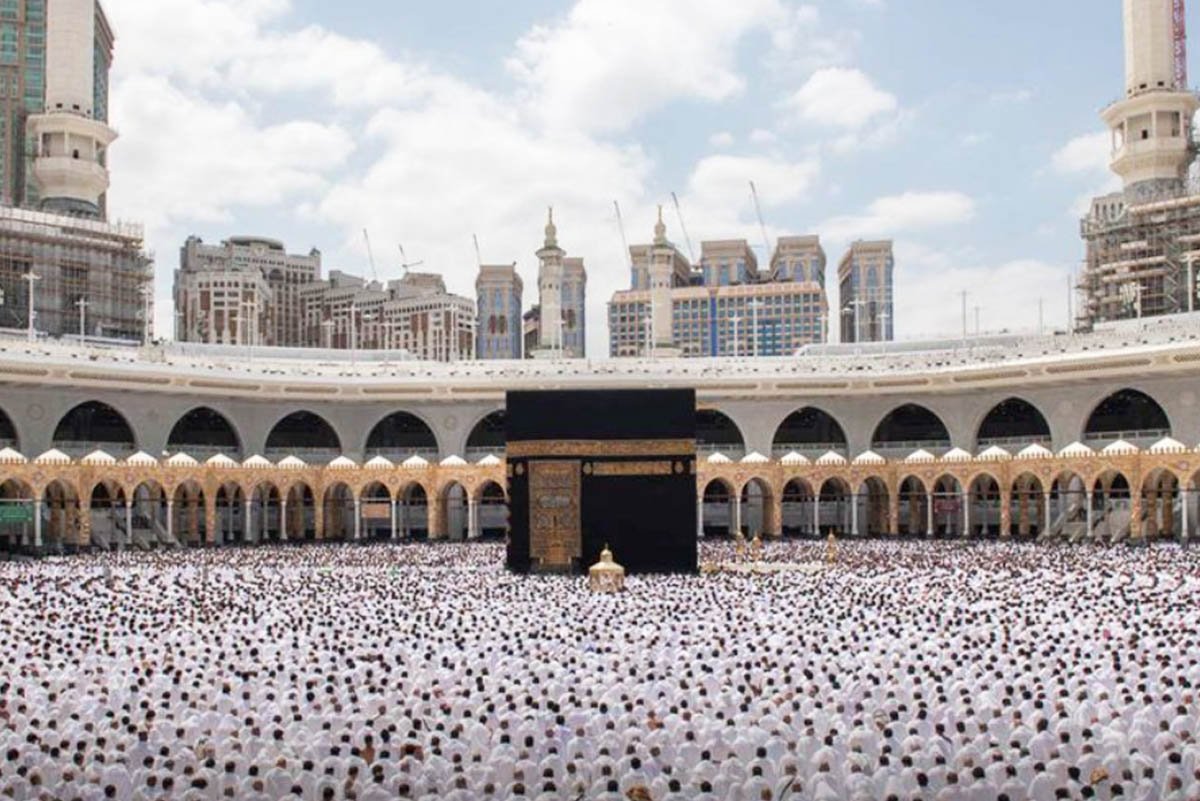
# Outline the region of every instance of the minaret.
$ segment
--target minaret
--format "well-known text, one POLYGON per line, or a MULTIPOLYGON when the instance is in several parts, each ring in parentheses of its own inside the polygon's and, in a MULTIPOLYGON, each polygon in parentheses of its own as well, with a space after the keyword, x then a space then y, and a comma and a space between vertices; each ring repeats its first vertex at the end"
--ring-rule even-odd
POLYGON ((96 0, 54 0, 46 5, 46 84, 44 113, 31 116, 28 123, 29 134, 38 142, 33 171, 43 210, 92 217, 103 216, 102 198, 110 185, 105 153, 118 134, 95 116, 96 26, 96 0))
POLYGON ((1200 100, 1184 85, 1178 85, 1175 66, 1176 35, 1172 0, 1124 0, 1125 66, 1126 82, 1124 98, 1105 109, 1101 114, 1112 135, 1112 168, 1123 180, 1127 202, 1132 204, 1177 194, 1183 191, 1188 169, 1193 159, 1191 129, 1193 116, 1200 107, 1200 100))
POLYGON ((539 260, 538 282, 540 311, 539 340, 538 351, 542 357, 553 357, 562 351, 562 310, 561 295, 565 252, 558 245, 552 206, 548 213, 548 220, 545 230, 544 246, 536 253, 539 260))
POLYGON ((672 314, 671 293, 675 254, 674 248, 666 237, 666 228, 663 218, 663 207, 659 204, 657 221, 654 230, 653 248, 651 248, 649 270, 649 288, 651 300, 653 343, 655 349, 673 346, 672 314))

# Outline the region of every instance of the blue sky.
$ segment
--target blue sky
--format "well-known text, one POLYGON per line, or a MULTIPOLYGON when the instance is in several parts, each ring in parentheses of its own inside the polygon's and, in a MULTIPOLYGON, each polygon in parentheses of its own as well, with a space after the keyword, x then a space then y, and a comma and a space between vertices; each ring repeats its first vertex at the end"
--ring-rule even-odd
MULTIPOLYGON (((631 243, 649 238, 656 206, 678 193, 692 240, 745 237, 761 248, 747 183, 758 184, 770 235, 818 233, 828 253, 831 303, 837 259, 852 238, 896 239, 897 332, 901 339, 960 330, 960 291, 967 290, 985 329, 1034 327, 1041 297, 1048 323, 1065 322, 1067 277, 1083 257, 1077 221, 1089 195, 1114 188, 1098 111, 1122 92, 1122 50, 1119 1, 976 3, 947 0, 607 0, 419 3, 397 0, 106 0, 118 35, 112 117, 122 136, 111 152, 113 216, 144 221, 157 259, 158 328, 170 331, 170 289, 179 247, 190 232, 212 241, 247 232, 282 238, 292 251, 323 250, 326 268, 370 274, 360 231, 369 227, 381 279, 399 275, 397 244, 445 276, 452 290, 473 295, 475 233, 488 263, 516 262, 526 281, 526 306, 536 301, 536 258, 546 206, 553 203, 565 249, 588 260, 591 353, 605 353, 604 301, 629 281, 611 201, 620 200, 631 243)), ((683 245, 678 223, 669 209, 669 233, 683 245)))

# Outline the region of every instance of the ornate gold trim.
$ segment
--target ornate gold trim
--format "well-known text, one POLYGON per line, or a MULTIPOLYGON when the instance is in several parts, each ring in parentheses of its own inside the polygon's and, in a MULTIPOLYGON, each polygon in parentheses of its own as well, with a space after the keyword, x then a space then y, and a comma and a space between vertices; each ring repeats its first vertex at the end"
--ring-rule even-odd
POLYGON ((674 473, 673 463, 669 461, 648 461, 632 462, 622 461, 620 462, 598 462, 592 463, 592 472, 595 476, 602 477, 631 476, 668 476, 674 473))
POLYGON ((509 441, 506 448, 507 459, 539 457, 579 456, 585 457, 675 456, 694 455, 696 445, 693 439, 646 439, 642 440, 543 440, 509 441))

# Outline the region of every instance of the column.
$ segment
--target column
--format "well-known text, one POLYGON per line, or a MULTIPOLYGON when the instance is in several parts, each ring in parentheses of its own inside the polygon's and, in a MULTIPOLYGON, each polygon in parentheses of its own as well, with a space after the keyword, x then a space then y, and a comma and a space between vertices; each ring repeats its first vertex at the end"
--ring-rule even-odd
POLYGON ((855 537, 859 537, 858 501, 860 496, 856 493, 851 493, 851 535, 855 537))
POLYGON ((397 502, 395 498, 389 500, 390 508, 390 537, 393 541, 397 539, 397 502))
POLYGON ((697 496, 696 512, 697 524, 696 535, 698 540, 704 538, 704 505, 703 494, 697 496))
POLYGON ((731 534, 735 535, 741 532, 742 528, 741 503, 740 495, 735 494, 732 499, 733 509, 733 519, 732 523, 733 527, 731 534))
POLYGON ((813 521, 813 532, 814 536, 819 536, 820 532, 820 500, 819 495, 814 495, 812 501, 813 513, 812 517, 813 521))
POLYGON ((325 517, 323 500, 319 500, 314 496, 314 520, 315 538, 318 542, 325 539, 325 517))
POLYGON ((1189 491, 1186 486, 1181 489, 1181 538, 1184 543, 1188 542, 1189 538, 1189 522, 1190 512, 1189 508, 1190 502, 1189 491))
POLYGON ((1051 512, 1051 496, 1050 492, 1044 492, 1044 521, 1039 533, 1039 537, 1044 536, 1050 529, 1052 525, 1051 512))
POLYGON ((1086 521, 1087 539, 1091 539, 1093 535, 1093 520, 1094 516, 1093 507, 1093 490, 1089 489, 1085 491, 1086 501, 1086 521))
POLYGON ((1140 540, 1147 543, 1146 530, 1143 524, 1142 516, 1143 504, 1143 497, 1141 491, 1133 490, 1131 493, 1131 509, 1130 536, 1131 540, 1140 540))
POLYGON ((892 535, 898 535, 899 531, 899 488, 889 494, 889 533, 892 535))
POLYGON ((281 500, 280 507, 280 538, 281 542, 288 542, 287 529, 287 519, 288 503, 285 497, 281 500))
POLYGON ((166 501, 166 507, 167 511, 166 518, 166 527, 168 539, 174 541, 174 535, 173 531, 174 527, 174 500, 169 498, 166 501))
POLYGON ((1174 505, 1174 501, 1177 493, 1167 489, 1160 497, 1166 499, 1161 508, 1161 526, 1158 534, 1168 537, 1174 537, 1174 524, 1175 520, 1174 505))
POLYGON ((960 491, 960 500, 963 506, 962 511, 963 532, 961 536, 965 539, 970 538, 970 493, 968 489, 967 491, 960 491))
POLYGON ((252 522, 252 501, 248 495, 244 502, 244 526, 243 524, 245 542, 248 543, 256 541, 253 537, 252 522))
POLYGON ((473 497, 468 497, 468 523, 467 540, 473 540, 479 538, 478 519, 478 510, 479 512, 478 501, 473 497))
POLYGON ((932 537, 934 533, 934 494, 931 492, 927 494, 927 529, 926 531, 927 537, 932 537))
POLYGON ((362 519, 361 512, 361 499, 356 496, 353 501, 354 519, 353 538, 356 542, 361 539, 361 523, 362 519))
POLYGON ((132 540, 132 526, 133 518, 132 511, 133 507, 131 499, 127 498, 125 502, 125 537, 124 542, 117 543, 127 548, 132 540))
POLYGON ((1011 491, 1006 491, 1002 490, 1000 494, 1001 511, 1000 528, 1000 537, 1003 539, 1011 538, 1012 534, 1011 526, 1012 508, 1012 498, 1011 491))
MULTIPOLYGON (((33 544, 35 548, 42 548, 42 509, 43 501, 39 498, 33 501, 34 520, 33 525, 34 540, 33 544)), ((1185 530, 1186 528, 1186 508, 1185 510, 1185 530)))

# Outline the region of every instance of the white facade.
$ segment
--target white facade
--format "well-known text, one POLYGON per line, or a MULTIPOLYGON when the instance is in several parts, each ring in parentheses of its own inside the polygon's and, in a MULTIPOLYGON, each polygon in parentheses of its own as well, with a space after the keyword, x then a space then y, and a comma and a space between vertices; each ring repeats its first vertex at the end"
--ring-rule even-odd
POLYGON ((1185 87, 1177 86, 1175 74, 1175 29, 1172 0, 1124 0, 1124 20, 1126 84, 1124 98, 1105 109, 1102 116, 1111 131, 1113 153, 1112 168, 1122 179, 1130 201, 1155 199, 1181 190, 1192 158, 1192 119, 1200 105, 1200 100, 1185 87))
POLYGON ((105 153, 117 136, 115 131, 94 115, 95 91, 97 6, 94 0, 54 0, 47 4, 46 43, 46 89, 44 113, 31 116, 28 122, 29 132, 38 141, 33 171, 43 210, 90 216, 103 216, 103 198, 110 184, 105 153))

